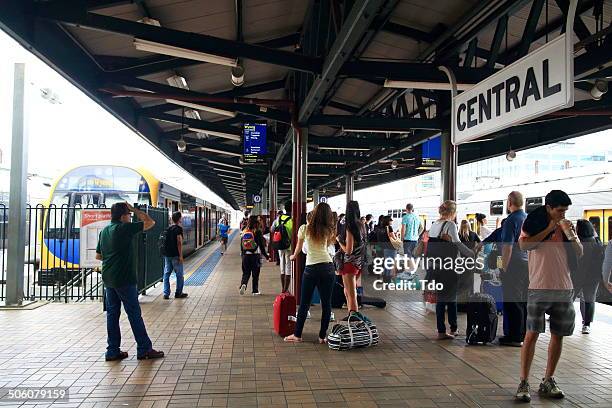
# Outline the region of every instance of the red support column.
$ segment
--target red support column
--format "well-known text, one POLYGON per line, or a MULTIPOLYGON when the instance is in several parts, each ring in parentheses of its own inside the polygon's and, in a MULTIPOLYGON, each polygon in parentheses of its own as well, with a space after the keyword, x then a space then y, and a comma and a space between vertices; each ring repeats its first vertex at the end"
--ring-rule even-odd
MULTIPOLYGON (((306 223, 306 202, 307 162, 308 128, 303 128, 293 127, 293 149, 292 172, 292 206, 293 232, 292 241, 295 245, 297 242, 297 232, 300 226, 306 223)), ((305 263, 305 255, 301 252, 293 262, 293 293, 299 305, 300 300, 301 280, 305 263)))
MULTIPOLYGON (((277 179, 276 173, 271 172, 270 170, 268 179, 269 183, 268 187, 269 191, 268 195, 269 199, 269 207, 270 227, 276 218, 277 206, 277 179)), ((270 237, 269 253, 271 261, 276 261, 276 251, 272 247, 271 243, 272 241, 272 237, 270 237)))

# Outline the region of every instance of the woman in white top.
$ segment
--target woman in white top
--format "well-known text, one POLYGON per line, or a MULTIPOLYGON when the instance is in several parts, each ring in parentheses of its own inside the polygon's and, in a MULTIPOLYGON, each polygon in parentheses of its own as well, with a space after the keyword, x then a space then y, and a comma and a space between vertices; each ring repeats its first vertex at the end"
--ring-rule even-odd
POLYGON ((481 240, 483 240, 489 236, 492 232, 487 226, 487 222, 486 215, 481 213, 477 213, 476 216, 476 221, 477 225, 475 229, 481 240))
POLYGON ((289 258, 293 261, 301 251, 305 243, 308 248, 306 256, 306 266, 302 277, 300 302, 294 334, 284 338, 285 342, 301 342, 303 329, 309 310, 315 288, 317 288, 320 295, 322 312, 321 323, 319 334, 319 343, 326 344, 326 337, 331 315, 331 299, 333 287, 335 280, 335 273, 331 255, 328 250, 328 245, 334 242, 335 236, 335 227, 331 209, 327 203, 319 203, 312 212, 312 220, 309 224, 300 226, 297 236, 297 241, 293 255, 289 258))
MULTIPOLYGON (((438 292, 436 307, 436 312, 438 335, 438 339, 452 339, 458 335, 457 316, 457 304, 456 300, 457 290, 457 275, 452 271, 442 271, 436 281, 441 280, 445 288, 438 292), (450 334, 446 330, 446 326, 444 321, 446 309, 448 309, 448 320, 450 327, 450 334)), ((474 252, 461 242, 455 222, 456 210, 456 203, 451 200, 445 200, 439 207, 439 212, 440 218, 432 224, 429 231, 428 256, 436 243, 431 242, 440 239, 452 242, 461 255, 468 257, 474 257, 474 252)), ((456 252, 452 257, 456 257, 456 252)))

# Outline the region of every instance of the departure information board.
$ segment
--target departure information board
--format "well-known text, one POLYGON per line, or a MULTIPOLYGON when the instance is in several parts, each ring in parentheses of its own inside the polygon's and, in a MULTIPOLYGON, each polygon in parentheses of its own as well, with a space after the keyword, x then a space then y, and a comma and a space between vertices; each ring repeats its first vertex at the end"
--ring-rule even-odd
POLYGON ((260 163, 264 161, 265 156, 267 153, 267 124, 263 123, 245 123, 243 127, 243 161, 246 163, 260 163))

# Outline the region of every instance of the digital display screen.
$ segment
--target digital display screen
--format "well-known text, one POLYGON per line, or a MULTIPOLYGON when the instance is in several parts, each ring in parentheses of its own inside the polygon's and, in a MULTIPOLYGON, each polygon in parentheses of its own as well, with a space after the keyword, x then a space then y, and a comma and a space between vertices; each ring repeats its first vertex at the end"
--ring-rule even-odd
POLYGON ((243 159, 245 163, 253 163, 262 162, 264 157, 267 153, 267 124, 263 123, 245 123, 243 127, 243 159))
POLYGON ((441 160, 441 137, 439 136, 422 143, 422 155, 423 159, 428 159, 441 160))

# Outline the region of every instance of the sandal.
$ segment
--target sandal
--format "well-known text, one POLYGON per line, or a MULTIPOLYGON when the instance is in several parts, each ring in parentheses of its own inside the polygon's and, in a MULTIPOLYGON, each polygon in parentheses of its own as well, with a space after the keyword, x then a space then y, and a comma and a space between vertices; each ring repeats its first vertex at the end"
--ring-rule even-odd
POLYGON ((303 341, 303 339, 301 338, 299 338, 294 335, 291 335, 284 338, 284 342, 293 343, 299 343, 303 341))

